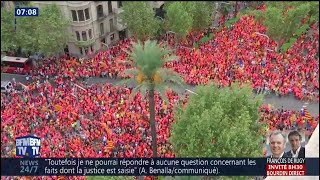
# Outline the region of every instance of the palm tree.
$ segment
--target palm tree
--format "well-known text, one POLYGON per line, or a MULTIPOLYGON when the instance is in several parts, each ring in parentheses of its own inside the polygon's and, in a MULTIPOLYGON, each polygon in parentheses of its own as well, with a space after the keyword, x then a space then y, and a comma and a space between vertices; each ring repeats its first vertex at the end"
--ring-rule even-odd
POLYGON ((170 61, 177 60, 177 57, 169 54, 169 51, 165 48, 160 47, 156 41, 151 41, 149 40, 144 43, 139 42, 133 44, 133 48, 132 52, 128 54, 134 68, 125 70, 124 74, 132 78, 122 80, 119 84, 126 85, 135 83, 137 87, 133 88, 133 89, 129 99, 130 101, 139 91, 144 98, 148 91, 148 96, 150 117, 150 121, 152 141, 152 145, 153 157, 157 157, 157 139, 155 119, 155 100, 154 102, 155 91, 157 91, 164 102, 168 102, 168 100, 165 93, 168 88, 178 93, 184 85, 184 80, 180 76, 180 75, 172 70, 163 67, 165 63, 170 61))

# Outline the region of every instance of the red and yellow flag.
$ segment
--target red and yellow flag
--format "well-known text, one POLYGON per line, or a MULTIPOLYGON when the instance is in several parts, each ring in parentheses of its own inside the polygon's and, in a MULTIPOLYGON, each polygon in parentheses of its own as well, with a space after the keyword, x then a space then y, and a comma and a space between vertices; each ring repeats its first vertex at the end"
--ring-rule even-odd
POLYGON ((307 109, 303 110, 305 111, 304 116, 305 119, 308 120, 312 120, 313 118, 309 111, 307 109))

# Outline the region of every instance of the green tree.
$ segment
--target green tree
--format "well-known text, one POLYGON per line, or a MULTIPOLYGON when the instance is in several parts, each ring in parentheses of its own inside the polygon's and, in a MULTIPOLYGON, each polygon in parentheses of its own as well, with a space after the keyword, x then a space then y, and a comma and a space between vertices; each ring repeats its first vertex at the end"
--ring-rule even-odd
POLYGON ((259 136, 258 131, 261 127, 258 123, 259 117, 258 109, 262 104, 262 96, 256 96, 248 85, 239 88, 238 84, 234 84, 230 87, 221 89, 216 87, 215 85, 209 84, 210 85, 197 87, 196 91, 197 95, 191 95, 187 104, 185 107, 177 107, 176 112, 176 121, 172 126, 171 137, 171 141, 174 147, 178 157, 258 157, 262 155, 262 136, 259 136))
MULTIPOLYGON (((1 51, 13 50, 17 50, 19 47, 23 49, 32 53, 39 52, 43 53, 46 55, 52 55, 56 53, 61 52, 65 46, 68 40, 67 27, 68 23, 63 16, 58 6, 54 4, 48 6, 44 8, 39 8, 39 17, 16 17, 16 31, 14 31, 14 8, 9 11, 4 10, 0 12, 5 16, 1 16, 1 45, 1 51)), ((33 6, 31 4, 24 6, 27 7, 33 6)))
POLYGON ((37 25, 38 31, 38 40, 39 44, 38 47, 38 51, 43 52, 48 55, 53 55, 53 54, 58 52, 62 52, 68 41, 69 33, 68 35, 67 29, 69 22, 62 14, 60 9, 57 5, 53 4, 46 7, 47 8, 40 9, 40 11, 37 25))
POLYGON ((209 27, 212 21, 213 2, 199 1, 190 1, 188 2, 183 2, 183 3, 185 6, 186 10, 192 17, 192 23, 193 21, 192 28, 193 30, 198 31, 209 27))
POLYGON ((138 1, 126 1, 124 2, 123 3, 123 7, 122 7, 124 11, 121 13, 119 17, 121 18, 123 24, 127 26, 128 30, 132 33, 134 37, 138 39, 143 41, 149 39, 147 38, 152 38, 156 35, 159 30, 160 26, 160 20, 156 18, 155 19, 155 14, 152 8, 149 3, 150 2, 138 1))
POLYGON ((15 34, 14 19, 14 15, 12 11, 8 11, 7 9, 3 8, 1 8, 1 51, 8 51, 17 50, 17 48, 18 48, 16 43, 12 43, 17 41, 15 34))
POLYGON ((307 18, 312 14, 312 18, 309 18, 308 24, 312 22, 310 21, 314 21, 319 17, 318 12, 315 8, 310 8, 316 4, 309 2, 268 2, 266 11, 260 11, 256 10, 249 13, 255 16, 262 24, 266 26, 267 30, 266 34, 271 38, 276 41, 277 45, 276 50, 279 52, 282 45, 290 40, 293 36, 296 30, 304 25, 303 20, 307 18))
POLYGON ((182 78, 177 73, 172 70, 164 68, 163 67, 166 62, 172 61, 177 59, 177 57, 169 55, 169 53, 166 48, 162 48, 154 41, 148 41, 143 44, 139 42, 134 44, 132 53, 130 53, 130 58, 133 62, 134 69, 127 69, 124 73, 132 78, 124 80, 118 84, 123 85, 134 83, 138 85, 132 90, 130 97, 131 100, 139 91, 142 96, 146 96, 147 91, 148 95, 150 118, 150 122, 152 139, 152 145, 153 157, 157 157, 157 144, 156 140, 157 138, 155 120, 155 104, 154 99, 155 91, 159 92, 160 97, 167 102, 169 102, 165 94, 166 90, 169 89, 176 91, 179 91, 181 86, 184 86, 184 82, 182 78))
POLYGON ((193 18, 191 14, 190 14, 186 11, 186 7, 184 6, 183 2, 174 2, 165 7, 166 9, 166 19, 167 25, 169 30, 175 32, 176 38, 176 45, 178 45, 178 42, 187 35, 192 28, 193 22, 193 18))
POLYGON ((263 154, 263 145, 262 141, 264 137, 258 133, 262 125, 258 124, 259 116, 259 108, 262 104, 262 96, 256 96, 251 89, 247 85, 240 89, 238 84, 234 84, 230 87, 222 89, 210 84, 209 85, 197 87, 196 91, 197 95, 190 95, 187 105, 176 107, 175 122, 171 127, 171 133, 170 142, 173 144, 177 157, 216 157, 220 158, 233 157, 261 157, 263 154))

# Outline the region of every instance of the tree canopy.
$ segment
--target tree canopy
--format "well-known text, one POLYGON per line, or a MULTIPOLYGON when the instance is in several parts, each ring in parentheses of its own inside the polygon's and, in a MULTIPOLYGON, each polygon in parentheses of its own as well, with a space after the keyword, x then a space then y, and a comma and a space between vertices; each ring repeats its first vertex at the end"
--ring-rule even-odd
POLYGON ((126 25, 128 29, 133 35, 135 37, 139 40, 145 41, 148 37, 150 38, 154 37, 157 33, 160 27, 160 20, 156 18, 155 19, 155 14, 152 8, 149 3, 150 2, 140 1, 124 1, 123 3, 123 7, 122 7, 124 11, 121 13, 119 17, 121 18, 123 25, 126 25))
MULTIPOLYGON (((265 11, 257 10, 251 11, 250 14, 254 15, 257 19, 259 21, 264 25, 265 25, 267 29, 266 33, 269 37, 277 42, 277 50, 279 51, 281 46, 285 43, 289 41, 295 34, 295 32, 306 24, 309 26, 313 22, 317 21, 319 18, 319 2, 266 2, 267 8, 265 11)), ((304 27, 305 31, 308 29, 304 27)))
POLYGON ((186 107, 177 108, 176 113, 176 121, 171 128, 171 136, 170 140, 174 147, 177 157, 259 157, 263 155, 262 144, 262 140, 263 136, 258 133, 262 125, 258 124, 259 116, 258 109, 262 103, 262 96, 255 96, 249 86, 246 86, 241 89, 235 84, 228 88, 220 89, 211 84, 206 86, 199 86, 196 90, 197 95, 191 95, 186 107))
POLYGON ((186 1, 188 2, 183 2, 184 5, 188 14, 192 16, 192 29, 196 31, 204 29, 209 27, 212 22, 212 15, 213 7, 213 3, 204 1, 186 1))
POLYGON ((187 12, 183 2, 174 2, 172 3, 171 3, 167 6, 165 6, 166 10, 166 21, 168 29, 169 30, 175 32, 177 39, 176 43, 181 39, 185 37, 191 30, 193 25, 193 19, 192 15, 187 12))
POLYGON ((58 6, 53 4, 43 8, 39 8, 39 17, 16 17, 16 31, 14 25, 14 9, 9 10, 3 9, 1 11, 1 51, 15 51, 20 48, 32 53, 40 52, 46 55, 52 55, 61 52, 65 46, 68 40, 68 36, 67 32, 68 22, 62 14, 58 6))

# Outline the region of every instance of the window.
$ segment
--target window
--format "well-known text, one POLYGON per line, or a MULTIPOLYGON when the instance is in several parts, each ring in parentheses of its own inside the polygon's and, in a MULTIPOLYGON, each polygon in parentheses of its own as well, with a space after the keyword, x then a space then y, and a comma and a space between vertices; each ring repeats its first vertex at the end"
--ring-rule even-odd
POLYGON ((113 19, 110 19, 109 22, 110 28, 110 32, 111 32, 115 31, 112 29, 114 28, 113 25, 113 19))
POLYGON ((110 35, 110 40, 113 41, 114 39, 114 34, 110 35))
POLYGON ((100 34, 103 35, 104 33, 104 24, 102 22, 100 25, 100 34))
POLYGON ((78 41, 80 41, 80 34, 77 30, 76 32, 76 36, 78 41))
POLYGON ((86 31, 82 31, 82 39, 83 41, 87 41, 87 38, 86 31))
POLYGON ((103 17, 103 6, 102 5, 98 5, 97 8, 97 14, 98 18, 101 17, 103 17))
POLYGON ((85 10, 85 14, 86 20, 89 20, 90 19, 89 10, 87 7, 85 10))
POLYGON ((72 16, 73 21, 78 21, 77 16, 77 14, 75 10, 71 10, 72 16))
POLYGON ((110 1, 108 1, 108 13, 112 13, 112 2, 110 1))
POLYGON ((105 44, 106 42, 104 37, 101 41, 101 42, 105 44))
POLYGON ((92 39, 92 30, 90 28, 88 32, 89 36, 89 39, 92 39))
POLYGON ((85 21, 84 17, 84 13, 83 10, 78 10, 78 13, 79 21, 85 21))
POLYGON ((83 55, 83 50, 84 49, 80 48, 80 54, 83 55))
POLYGON ((117 1, 118 3, 118 8, 121 8, 122 6, 122 1, 117 1))
POLYGON ((83 55, 88 55, 88 52, 89 48, 87 47, 84 48, 85 54, 83 55))

